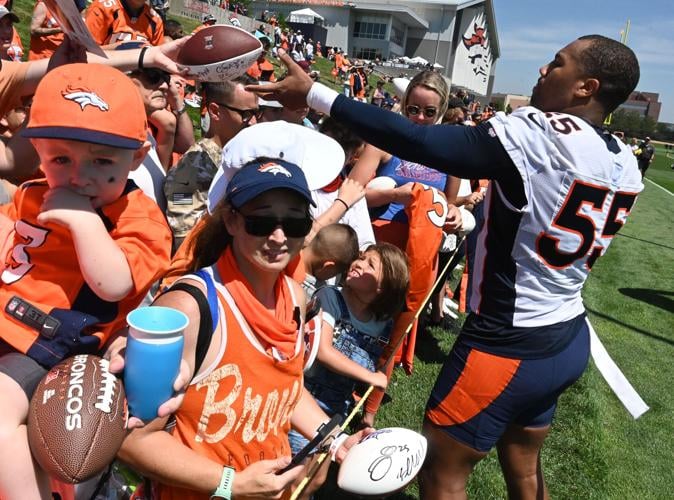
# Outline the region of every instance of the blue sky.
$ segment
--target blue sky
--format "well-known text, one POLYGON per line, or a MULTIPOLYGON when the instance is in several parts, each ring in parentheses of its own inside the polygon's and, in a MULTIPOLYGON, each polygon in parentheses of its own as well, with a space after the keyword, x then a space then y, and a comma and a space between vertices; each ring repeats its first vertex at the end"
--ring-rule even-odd
POLYGON ((643 0, 639 2, 622 0, 493 0, 501 54, 496 65, 494 92, 515 93, 529 95, 538 75, 538 68, 553 58, 555 52, 579 36, 587 34, 598 34, 618 39, 628 19, 632 20, 627 44, 635 51, 640 63, 641 77, 637 90, 659 92, 662 105, 660 121, 674 123, 674 0, 643 0))

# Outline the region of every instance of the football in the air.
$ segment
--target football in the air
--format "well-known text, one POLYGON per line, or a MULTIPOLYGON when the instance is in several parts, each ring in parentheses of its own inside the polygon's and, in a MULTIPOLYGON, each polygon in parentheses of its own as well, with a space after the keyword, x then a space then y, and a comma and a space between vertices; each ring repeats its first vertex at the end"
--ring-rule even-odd
POLYGON ((202 81, 226 81, 241 75, 253 64, 262 51, 262 44, 254 35, 240 28, 227 25, 215 25, 203 29, 192 35, 181 49, 177 57, 177 62, 181 65, 188 67, 192 78, 202 81))
POLYGON ((77 483, 88 479, 100 472, 112 462, 124 439, 126 419, 126 401, 122 382, 114 375, 109 372, 109 361, 93 355, 77 355, 65 360, 51 369, 40 382, 31 400, 28 421, 28 437, 32 454, 43 469, 51 475, 64 482, 77 483))
POLYGON ((378 430, 364 438, 350 449, 340 467, 337 481, 340 488, 350 493, 362 496, 370 496, 379 497, 391 494, 405 487, 416 477, 426 457, 427 445, 426 438, 414 431, 404 428, 391 427, 378 430))

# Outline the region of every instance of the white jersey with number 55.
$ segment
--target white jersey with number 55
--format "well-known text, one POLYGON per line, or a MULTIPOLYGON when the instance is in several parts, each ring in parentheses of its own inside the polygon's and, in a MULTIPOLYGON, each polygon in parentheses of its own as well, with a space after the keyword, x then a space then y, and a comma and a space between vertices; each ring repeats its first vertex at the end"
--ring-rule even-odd
POLYGON ((470 300, 471 309, 477 313, 514 326, 529 327, 548 325, 572 319, 584 311, 580 292, 589 272, 597 258, 605 252, 613 237, 625 222, 643 185, 634 155, 619 139, 575 116, 559 113, 544 113, 532 107, 523 107, 508 116, 500 113, 489 122, 522 178, 527 204, 519 209, 510 204, 501 191, 498 182, 492 182, 485 198, 486 221, 478 239, 476 261, 474 265, 472 293, 470 300), (482 294, 482 289, 491 291, 488 296, 482 294))

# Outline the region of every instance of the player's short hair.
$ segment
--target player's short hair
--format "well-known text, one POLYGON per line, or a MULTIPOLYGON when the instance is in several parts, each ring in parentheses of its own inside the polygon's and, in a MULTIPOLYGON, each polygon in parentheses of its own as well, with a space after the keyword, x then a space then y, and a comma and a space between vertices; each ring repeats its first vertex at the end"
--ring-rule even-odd
POLYGON ((397 247, 384 241, 367 247, 366 251, 374 251, 378 253, 382 264, 382 274, 381 291, 370 305, 369 309, 377 320, 385 320, 394 318, 404 307, 409 284, 409 265, 406 255, 397 247))
POLYGON ((446 112, 450 95, 449 87, 443 76, 438 72, 431 70, 425 70, 414 76, 408 85, 402 99, 401 108, 404 112, 407 106, 408 98, 412 90, 418 86, 423 86, 437 93, 440 97, 440 105, 436 117, 441 118, 446 112))
POLYGON ((580 37, 579 40, 585 40, 591 42, 579 56, 579 62, 587 75, 599 79, 600 87, 596 97, 599 102, 604 105, 606 113, 610 113, 626 100, 638 84, 640 73, 639 64, 635 54, 629 47, 615 40, 599 35, 594 34, 580 37))
POLYGON ((204 82, 202 85, 202 91, 205 105, 212 102, 229 104, 230 103, 235 90, 238 85, 242 86, 254 84, 258 82, 253 78, 246 74, 242 75, 229 81, 215 82, 204 82))
POLYGON ((348 267, 359 255, 358 239, 356 231, 350 226, 346 224, 329 224, 319 230, 310 245, 313 253, 316 257, 322 261, 334 261, 338 273, 343 273, 348 267))

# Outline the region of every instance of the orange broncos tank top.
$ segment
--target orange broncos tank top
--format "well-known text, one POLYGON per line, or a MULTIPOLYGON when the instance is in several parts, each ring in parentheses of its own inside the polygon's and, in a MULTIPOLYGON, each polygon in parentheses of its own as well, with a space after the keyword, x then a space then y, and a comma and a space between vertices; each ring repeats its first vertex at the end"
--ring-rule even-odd
MULTIPOLYGON (((226 288, 222 285, 215 269, 207 268, 216 283, 220 317, 223 332, 219 355, 214 363, 207 367, 191 382, 182 405, 175 415, 176 419, 173 437, 200 454, 240 471, 253 462, 291 455, 287 436, 290 429, 290 417, 300 397, 303 384, 304 345, 302 337, 299 333, 294 356, 286 360, 277 359, 268 354, 257 339, 226 288)), ((210 495, 157 484, 157 497, 163 500, 208 499, 210 495)), ((283 276, 288 281, 294 305, 298 306, 290 278, 283 276)), ((202 281, 199 277, 191 275, 185 278, 202 281)), ((298 331, 303 331, 300 323, 298 331)))

